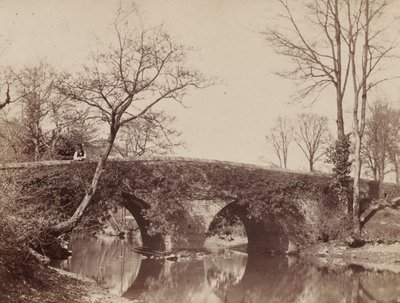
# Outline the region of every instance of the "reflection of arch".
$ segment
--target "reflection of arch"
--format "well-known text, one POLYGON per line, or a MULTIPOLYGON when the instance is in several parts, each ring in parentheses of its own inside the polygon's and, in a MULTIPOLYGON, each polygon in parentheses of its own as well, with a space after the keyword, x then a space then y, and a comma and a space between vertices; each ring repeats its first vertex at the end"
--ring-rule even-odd
POLYGON ((300 264, 296 263, 291 266, 287 256, 282 255, 278 256, 254 255, 241 260, 237 259, 236 264, 242 266, 235 269, 228 268, 233 265, 225 261, 217 265, 211 260, 204 260, 204 266, 206 277, 206 282, 212 289, 213 293, 223 302, 241 303, 244 302, 267 302, 264 300, 269 300, 275 302, 295 302, 298 297, 305 288, 307 272, 308 267, 304 267, 300 264), (232 277, 236 278, 235 280, 229 279, 232 277), (210 269, 215 269, 211 273, 210 269))
POLYGON ((139 272, 136 278, 133 283, 130 287, 123 295, 123 297, 133 300, 138 299, 143 292, 147 291, 149 287, 148 284, 151 279, 157 280, 162 272, 163 266, 164 261, 160 260, 157 261, 153 260, 143 260, 140 267, 139 272))
POLYGON ((162 237, 160 234, 154 235, 149 235, 147 232, 149 228, 149 222, 143 215, 143 210, 146 210, 150 208, 149 204, 133 195, 127 193, 123 193, 123 203, 124 207, 128 209, 128 210, 132 215, 136 221, 140 231, 142 240, 143 247, 152 250, 165 250, 165 245, 162 237))
POLYGON ((263 218, 262 220, 258 220, 251 216, 250 215, 246 205, 242 205, 235 201, 228 204, 219 211, 209 225, 208 228, 209 229, 216 217, 220 214, 227 213, 238 216, 242 222, 245 228, 248 240, 248 245, 247 252, 261 252, 272 251, 283 252, 287 251, 289 242, 288 237, 282 225, 274 217, 263 218))
POLYGON ((255 255, 247 259, 247 263, 245 271, 240 283, 229 288, 224 295, 225 302, 244 302, 248 300, 252 302, 266 302, 265 300, 273 302, 296 302, 299 296, 305 288, 304 282, 308 281, 304 278, 307 271, 301 266, 294 265, 293 268, 290 267, 287 256, 272 256, 255 255))
POLYGON ((220 255, 215 258, 209 259, 204 259, 204 264, 205 278, 208 286, 212 288, 214 292, 222 301, 225 296, 228 289, 238 285, 241 281, 244 275, 246 269, 247 261, 247 254, 239 252, 229 251, 231 250, 225 250, 223 255, 220 255))

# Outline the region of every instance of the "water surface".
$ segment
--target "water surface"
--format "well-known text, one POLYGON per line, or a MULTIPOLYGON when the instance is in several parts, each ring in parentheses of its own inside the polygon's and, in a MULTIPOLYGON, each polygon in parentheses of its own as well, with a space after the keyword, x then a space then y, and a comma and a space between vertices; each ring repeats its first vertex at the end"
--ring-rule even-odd
POLYGON ((141 302, 202 303, 223 303, 277 302, 281 303, 346 302, 400 302, 400 273, 368 271, 361 267, 352 265, 334 269, 316 266, 292 257, 280 256, 250 255, 229 250, 224 250, 215 255, 199 260, 173 262, 165 260, 145 259, 133 251, 136 244, 132 241, 109 238, 99 238, 84 236, 76 236, 71 242, 72 258, 61 263, 62 268, 94 279, 114 294, 141 302))

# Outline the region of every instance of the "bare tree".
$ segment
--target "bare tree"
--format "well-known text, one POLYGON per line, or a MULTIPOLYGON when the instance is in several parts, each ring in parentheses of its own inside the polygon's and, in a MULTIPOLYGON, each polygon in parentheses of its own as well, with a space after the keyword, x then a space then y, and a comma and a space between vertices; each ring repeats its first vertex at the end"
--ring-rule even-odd
POLYGON ((19 94, 23 96, 21 99, 22 107, 22 120, 25 127, 25 135, 27 139, 27 144, 32 146, 33 160, 38 161, 46 148, 45 132, 44 125, 49 117, 52 117, 57 127, 59 121, 57 114, 62 105, 62 101, 55 88, 57 77, 56 73, 52 67, 42 61, 37 65, 23 68, 21 71, 15 74, 16 83, 19 94))
MULTIPOLYGON (((298 85, 298 100, 313 97, 313 102, 317 100, 321 92, 330 87, 335 89, 334 100, 336 107, 337 141, 335 141, 337 161, 333 161, 335 168, 336 179, 345 180, 348 176, 338 176, 340 172, 347 173, 347 167, 350 161, 348 152, 342 148, 348 146, 345 132, 343 112, 343 102, 349 77, 350 61, 346 53, 346 47, 343 46, 344 40, 342 25, 344 17, 341 11, 342 5, 342 0, 307 0, 305 4, 307 17, 297 21, 288 0, 278 0, 285 12, 277 29, 269 29, 263 33, 268 43, 274 48, 277 53, 287 57, 292 61, 293 68, 279 73, 282 77, 296 81, 298 85), (284 27, 287 23, 289 28, 284 27)), ((351 203, 347 194, 348 188, 348 182, 337 182, 339 204, 348 206, 347 212, 351 203)))
POLYGON ((183 143, 179 138, 181 133, 174 128, 172 124, 176 120, 175 117, 169 116, 164 112, 151 112, 145 115, 140 119, 132 121, 123 127, 121 129, 121 138, 119 144, 115 144, 114 146, 123 157, 139 157, 145 155, 147 156, 162 155, 172 152, 175 147, 184 145, 183 143))
POLYGON ((287 168, 288 150, 289 146, 293 139, 293 128, 289 119, 284 117, 279 117, 275 122, 274 127, 270 129, 269 135, 266 136, 266 140, 271 144, 277 157, 278 157, 281 168, 287 168))
POLYGON ((352 213, 355 235, 360 233, 359 213, 361 160, 360 155, 362 138, 365 126, 365 118, 367 95, 371 88, 388 79, 387 77, 373 77, 374 72, 379 70, 382 61, 389 56, 394 48, 394 44, 387 44, 382 41, 385 31, 393 25, 389 20, 388 26, 379 28, 376 22, 382 14, 387 4, 387 0, 316 0, 308 2, 308 19, 310 23, 309 30, 301 28, 300 24, 294 17, 286 0, 278 0, 284 8, 286 13, 284 17, 291 26, 291 30, 286 32, 280 30, 270 30, 265 33, 267 40, 275 49, 278 53, 287 56, 293 61, 295 68, 287 72, 283 72, 281 76, 301 81, 303 87, 299 93, 300 98, 306 97, 313 93, 318 93, 330 84, 333 84, 336 90, 337 132, 339 142, 345 138, 342 105, 348 79, 352 79, 354 100, 353 105, 353 133, 355 141, 354 164, 353 202, 349 203, 345 196, 338 198, 342 200, 346 200, 352 213))
POLYGON ((2 109, 12 102, 10 95, 10 87, 8 83, 6 83, 5 94, 5 96, 4 101, 0 103, 0 110, 2 109))
POLYGON ((385 8, 388 4, 386 0, 344 0, 347 8, 348 24, 347 34, 345 40, 348 46, 349 58, 350 58, 353 89, 353 133, 355 142, 354 153, 353 203, 352 207, 353 213, 353 226, 355 235, 360 235, 360 225, 359 216, 360 198, 361 158, 361 149, 362 141, 365 129, 367 100, 367 95, 371 89, 382 82, 389 79, 385 77, 374 77, 374 72, 377 71, 383 60, 389 57, 395 46, 394 43, 386 44, 379 40, 383 35, 386 28, 378 28, 376 22, 382 14, 385 8))
POLYGON ((314 170, 314 166, 315 162, 319 160, 325 153, 326 148, 326 143, 328 143, 329 134, 328 125, 328 118, 324 116, 320 116, 315 114, 307 114, 303 113, 303 114, 298 115, 296 123, 294 140, 300 148, 306 157, 309 164, 309 168, 311 172, 314 170))
MULTIPOLYGON (((5 98, 0 101, 0 110, 4 109, 5 108, 12 103, 14 103, 18 101, 25 96, 25 94, 19 95, 21 94, 17 94, 16 83, 17 80, 15 76, 15 72, 10 68, 6 68, 3 72, 0 77, 0 95, 3 95, 4 97, 5 98)), ((0 97, 0 99, 3 98, 3 97, 0 97)))
POLYGON ((29 160, 26 156, 24 148, 25 148, 24 126, 23 125, 18 118, 13 117, 9 117, 3 113, 0 118, 0 158, 2 162, 28 161, 29 160))
POLYGON ((338 141, 345 137, 343 114, 343 100, 347 84, 350 66, 348 60, 343 61, 343 38, 341 22, 340 5, 340 0, 316 0, 308 1, 306 6, 308 23, 302 29, 300 21, 296 20, 287 1, 283 0, 278 0, 281 4, 285 11, 283 18, 290 26, 290 30, 284 31, 284 27, 280 25, 279 29, 270 29, 261 33, 265 35, 267 41, 275 50, 279 54, 289 57, 293 63, 294 68, 288 71, 284 71, 279 73, 283 77, 299 81, 300 86, 298 98, 302 99, 314 94, 318 97, 320 92, 331 85, 335 88, 336 94, 337 124, 337 131, 338 141))
POLYGON ((125 18, 119 14, 114 25, 116 40, 116 45, 111 45, 103 52, 92 56, 92 64, 85 67, 83 72, 74 78, 69 75, 65 75, 65 80, 60 86, 60 90, 65 96, 89 106, 97 117, 108 124, 108 136, 107 143, 98 162, 91 182, 82 201, 70 219, 62 222, 53 228, 53 234, 60 234, 72 230, 81 219, 84 212, 91 203, 96 190, 106 162, 113 147, 119 130, 130 123, 143 117, 155 106, 161 102, 175 101, 181 103, 189 87, 200 88, 206 85, 204 78, 196 71, 185 66, 186 48, 176 43, 159 27, 148 29, 131 29, 125 18))
POLYGON ((382 101, 378 100, 368 107, 369 111, 369 116, 366 121, 364 136, 362 144, 362 160, 370 170, 375 181, 383 182, 385 175, 387 172, 389 149, 391 139, 392 127, 391 119, 392 117, 392 110, 387 103, 383 103, 382 101))

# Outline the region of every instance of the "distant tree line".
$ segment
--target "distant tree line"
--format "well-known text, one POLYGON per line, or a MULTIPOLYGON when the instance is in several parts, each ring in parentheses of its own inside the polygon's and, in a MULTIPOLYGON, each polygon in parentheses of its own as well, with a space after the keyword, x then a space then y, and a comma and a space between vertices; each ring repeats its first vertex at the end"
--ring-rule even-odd
MULTIPOLYGON (((400 109, 392 107, 386 102, 381 100, 377 100, 368 106, 366 117, 364 138, 361 150, 361 159, 364 172, 367 177, 372 177, 375 181, 384 182, 386 174, 393 173, 396 183, 400 183, 400 109)), ((286 117, 279 117, 276 121, 266 137, 279 161, 279 166, 283 168, 287 168, 287 163, 290 153, 288 147, 295 143, 302 152, 307 160, 310 172, 314 171, 316 162, 320 160, 331 161, 334 142, 334 138, 330 135, 328 127, 328 118, 324 116, 310 113, 301 113, 295 119, 291 120, 286 117)), ((354 135, 350 133, 350 151, 354 151, 354 135)), ((349 162, 353 162, 352 157, 349 162)))
POLYGON ((266 137, 267 141, 272 145, 275 155, 279 158, 280 167, 287 168, 287 163, 289 151, 289 147, 294 141, 304 155, 307 160, 310 172, 314 171, 314 164, 325 155, 326 148, 330 141, 330 135, 328 127, 328 119, 327 117, 309 113, 302 113, 293 121, 285 117, 279 117, 275 122, 274 126, 270 129, 269 133, 266 137))
POLYGON ((394 173, 396 183, 400 182, 399 162, 400 160, 400 109, 392 107, 386 102, 381 100, 377 100, 368 107, 368 116, 366 122, 364 138, 362 146, 362 160, 369 176, 372 176, 375 181, 383 182, 388 173, 394 173))

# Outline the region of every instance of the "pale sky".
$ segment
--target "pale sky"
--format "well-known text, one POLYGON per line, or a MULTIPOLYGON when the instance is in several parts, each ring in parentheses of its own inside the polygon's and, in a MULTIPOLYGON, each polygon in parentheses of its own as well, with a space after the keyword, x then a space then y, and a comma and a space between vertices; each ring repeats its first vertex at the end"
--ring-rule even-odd
MULTIPOLYGON (((221 84, 202 90, 190 92, 185 99, 186 109, 175 103, 167 107, 170 114, 177 116, 176 127, 182 131, 187 148, 176 150, 176 156, 212 159, 259 164, 269 161, 277 163, 277 159, 264 138, 278 116, 294 117, 298 112, 309 111, 328 116, 333 132, 336 111, 334 91, 329 90, 310 108, 307 102, 299 104, 290 103, 295 88, 292 82, 276 76, 273 72, 285 67, 288 62, 274 53, 257 32, 273 22, 280 11, 276 1, 270 0, 137 0, 144 24, 151 26, 163 23, 166 30, 182 43, 194 47, 195 53, 191 54, 192 63, 208 76, 217 78, 221 84)), ((105 43, 110 39, 109 30, 119 0, 0 0, 0 19, 1 65, 23 66, 44 59, 58 68, 70 70, 79 68, 87 59, 90 51, 99 47, 99 41, 105 43)), ((307 169, 307 162, 294 143, 289 158, 289 169, 307 169)), ((396 88, 399 82, 389 84, 389 100, 399 100, 396 88)), ((351 111, 350 99, 345 106, 346 116, 351 111)), ((352 128, 348 122, 347 129, 352 128)))

